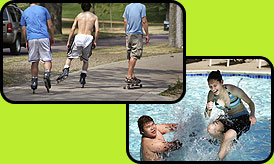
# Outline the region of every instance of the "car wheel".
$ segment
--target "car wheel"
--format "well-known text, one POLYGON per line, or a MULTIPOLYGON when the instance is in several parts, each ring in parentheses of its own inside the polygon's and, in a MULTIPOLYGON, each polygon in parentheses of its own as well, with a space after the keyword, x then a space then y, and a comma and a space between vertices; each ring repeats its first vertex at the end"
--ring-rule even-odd
POLYGON ((21 41, 20 37, 17 37, 15 41, 16 42, 12 44, 10 48, 11 53, 16 55, 20 55, 21 45, 20 43, 21 41))

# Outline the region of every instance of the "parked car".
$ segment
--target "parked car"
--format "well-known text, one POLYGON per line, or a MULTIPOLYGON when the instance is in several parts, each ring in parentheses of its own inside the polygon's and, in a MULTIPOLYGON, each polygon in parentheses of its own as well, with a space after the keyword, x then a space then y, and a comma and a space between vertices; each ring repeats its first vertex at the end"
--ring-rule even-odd
POLYGON ((4 8, 3 15, 3 48, 10 48, 10 52, 13 54, 20 54, 21 48, 21 46, 26 46, 22 31, 21 24, 20 26, 20 21, 23 11, 18 7, 14 5, 9 5, 4 8))

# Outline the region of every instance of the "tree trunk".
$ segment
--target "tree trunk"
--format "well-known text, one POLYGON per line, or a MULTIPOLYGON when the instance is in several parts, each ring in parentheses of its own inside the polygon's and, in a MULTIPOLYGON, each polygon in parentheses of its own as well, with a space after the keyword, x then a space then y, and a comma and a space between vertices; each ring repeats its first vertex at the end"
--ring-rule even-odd
POLYGON ((182 10, 177 4, 176 11, 176 47, 178 48, 182 48, 183 44, 183 15, 182 10))
POLYGON ((177 4, 171 3, 170 2, 169 13, 169 37, 168 35, 169 41, 169 46, 177 47, 178 48, 182 48, 183 44, 183 13, 181 8, 177 4))
POLYGON ((169 42, 169 46, 175 46, 176 44, 175 45, 176 39, 176 4, 172 3, 170 3, 169 10, 169 37, 168 35, 169 42))
POLYGON ((49 11, 54 28, 54 33, 57 34, 62 34, 62 3, 40 3, 40 5, 45 7, 49 11))

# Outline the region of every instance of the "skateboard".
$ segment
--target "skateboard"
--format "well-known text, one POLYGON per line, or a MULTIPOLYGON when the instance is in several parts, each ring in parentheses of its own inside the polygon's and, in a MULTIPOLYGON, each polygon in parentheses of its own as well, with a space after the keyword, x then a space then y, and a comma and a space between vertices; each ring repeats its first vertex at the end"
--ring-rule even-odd
POLYGON ((124 85, 123 88, 124 89, 133 89, 137 87, 138 88, 142 88, 142 83, 126 83, 125 87, 124 85))

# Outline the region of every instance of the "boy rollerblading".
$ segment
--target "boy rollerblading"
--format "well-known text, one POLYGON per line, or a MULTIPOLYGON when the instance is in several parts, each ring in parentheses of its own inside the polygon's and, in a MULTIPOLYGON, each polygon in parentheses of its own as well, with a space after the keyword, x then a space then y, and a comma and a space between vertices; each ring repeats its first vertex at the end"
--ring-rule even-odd
POLYGON ((51 87, 50 80, 50 73, 52 65, 52 58, 51 47, 54 43, 54 29, 50 14, 46 8, 38 5, 35 3, 30 3, 30 5, 23 13, 21 17, 20 23, 22 27, 22 30, 24 38, 29 55, 29 60, 28 60, 31 64, 32 83, 31 86, 34 94, 37 87, 38 75, 39 71, 39 67, 38 67, 40 60, 44 63, 44 81, 48 92, 51 87))
POLYGON ((56 79, 58 83, 63 80, 68 76, 68 69, 65 68, 69 68, 73 59, 79 58, 83 62, 81 75, 80 76, 80 82, 82 85, 82 89, 86 83, 85 78, 87 73, 88 67, 88 63, 89 59, 92 54, 92 48, 93 50, 96 46, 97 40, 98 40, 99 30, 99 26, 98 17, 90 11, 91 5, 90 3, 83 3, 82 2, 81 7, 83 10, 83 12, 79 13, 74 20, 74 22, 71 29, 67 43, 67 57, 64 68, 63 73, 56 79), (73 36, 75 31, 78 26, 78 30, 77 35, 73 36), (95 36, 92 35, 94 29, 95 27, 95 36))

